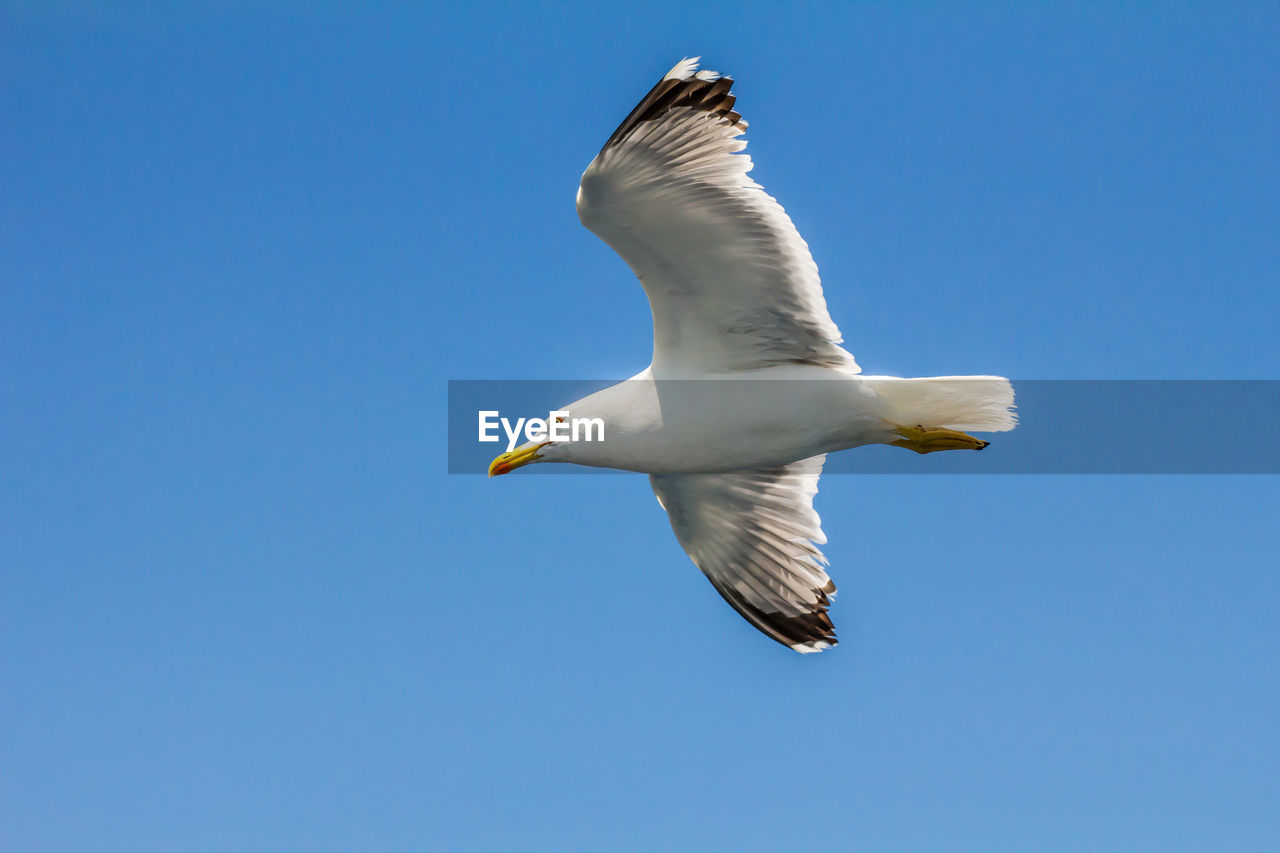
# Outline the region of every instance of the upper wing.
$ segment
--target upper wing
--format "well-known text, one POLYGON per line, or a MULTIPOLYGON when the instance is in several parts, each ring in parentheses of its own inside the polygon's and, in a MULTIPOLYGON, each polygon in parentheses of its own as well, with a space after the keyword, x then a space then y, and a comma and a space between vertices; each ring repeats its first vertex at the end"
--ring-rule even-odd
POLYGON ((649 479, 659 502, 666 510, 679 543, 720 594, 744 617, 765 634, 801 653, 815 652, 834 646, 837 642, 827 608, 837 589, 823 568, 827 562, 817 546, 826 541, 812 503, 825 456, 818 456, 780 467, 719 474, 653 475, 649 479))
POLYGON ((853 357, 839 345, 842 339, 827 310, 816 266, 806 244, 781 206, 746 174, 753 167, 742 136, 747 124, 733 108, 732 80, 710 71, 697 71, 697 58, 679 62, 648 94, 609 139, 582 177, 576 204, 582 223, 620 254, 643 283, 654 318, 654 367, 669 374, 731 372, 788 363, 812 364, 859 372, 853 357))

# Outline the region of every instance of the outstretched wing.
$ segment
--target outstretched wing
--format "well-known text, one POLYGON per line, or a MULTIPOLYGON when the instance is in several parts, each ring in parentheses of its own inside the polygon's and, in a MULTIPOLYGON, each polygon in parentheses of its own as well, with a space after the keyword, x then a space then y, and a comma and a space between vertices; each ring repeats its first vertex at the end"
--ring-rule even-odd
POLYGON ((659 502, 666 510, 678 542, 724 598, 755 627, 782 644, 802 653, 821 651, 837 643, 827 608, 837 589, 824 569, 826 561, 818 546, 826 541, 812 504, 825 457, 818 456, 785 466, 720 474, 654 475, 649 478, 659 502))
POLYGON ((732 80, 710 71, 697 71, 697 58, 679 62, 647 95, 609 139, 582 177, 576 205, 583 224, 608 244, 628 263, 646 289, 654 320, 654 369, 667 375, 735 372, 788 363, 812 364, 859 372, 853 357, 839 345, 843 338, 828 313, 816 266, 808 248, 781 206, 747 175, 752 166, 742 135, 748 125, 733 108, 732 80))

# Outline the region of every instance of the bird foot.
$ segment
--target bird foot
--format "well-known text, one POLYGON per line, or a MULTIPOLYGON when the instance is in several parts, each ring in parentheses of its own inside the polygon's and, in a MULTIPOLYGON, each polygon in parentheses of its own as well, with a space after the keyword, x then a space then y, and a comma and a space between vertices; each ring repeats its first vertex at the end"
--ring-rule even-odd
POLYGON ((921 454, 944 450, 966 449, 981 450, 989 445, 988 441, 981 440, 962 432, 945 428, 927 428, 921 425, 913 426, 897 426, 894 432, 902 438, 891 442, 892 446, 905 448, 921 454))

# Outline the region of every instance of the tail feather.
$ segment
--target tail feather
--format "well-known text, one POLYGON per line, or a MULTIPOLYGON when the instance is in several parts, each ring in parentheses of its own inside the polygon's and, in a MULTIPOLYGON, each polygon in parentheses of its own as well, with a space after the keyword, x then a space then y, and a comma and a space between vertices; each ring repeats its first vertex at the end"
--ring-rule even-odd
POLYGON ((875 391, 896 423, 986 432, 1000 432, 1012 430, 1017 424, 1013 388, 1008 379, 996 376, 947 376, 915 378, 862 377, 875 391))

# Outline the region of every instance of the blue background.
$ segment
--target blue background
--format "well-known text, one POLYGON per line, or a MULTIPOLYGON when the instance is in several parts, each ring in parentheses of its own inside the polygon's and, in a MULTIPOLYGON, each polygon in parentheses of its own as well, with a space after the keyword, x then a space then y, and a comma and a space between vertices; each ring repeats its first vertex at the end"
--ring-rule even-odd
MULTIPOLYGON (((651 336, 644 296, 623 263, 576 222, 576 178, 632 104, 682 55, 735 76, 760 181, 787 206, 821 266, 832 313, 868 373, 998 373, 1017 378, 1279 378, 1280 14, 1275 5, 990 4, 468 6, 348 8, 17 3, 0 12, 0 847, 15 851, 645 850, 1140 851, 1267 850, 1277 843, 1280 480, 1261 477, 828 477, 816 502, 829 536, 840 648, 803 659, 759 635, 722 602, 681 553, 643 477, 447 476, 446 380, 625 376, 647 364, 651 336)), ((1187 440, 1274 443, 1274 422, 1187 440)))

